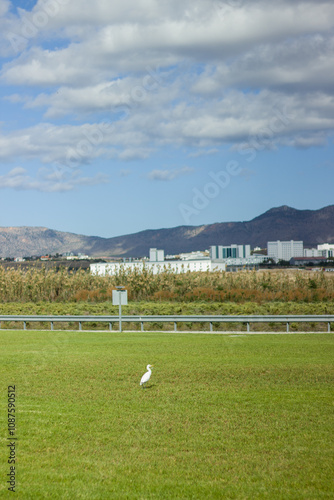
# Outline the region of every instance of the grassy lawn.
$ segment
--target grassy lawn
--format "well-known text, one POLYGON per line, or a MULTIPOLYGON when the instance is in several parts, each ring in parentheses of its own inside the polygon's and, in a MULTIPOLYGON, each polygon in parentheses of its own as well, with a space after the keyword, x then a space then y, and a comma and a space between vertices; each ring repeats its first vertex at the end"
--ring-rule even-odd
POLYGON ((306 335, 211 335, 186 333, 44 332, 0 331, 1 427, 0 467, 1 471, 0 498, 11 498, 12 493, 7 491, 6 476, 8 472, 7 386, 16 386, 16 413, 18 445, 16 451, 16 499, 233 499, 321 499, 334 497, 333 422, 333 384, 334 336, 330 334, 306 335), (145 391, 138 385, 148 363, 154 365, 153 374, 145 391))

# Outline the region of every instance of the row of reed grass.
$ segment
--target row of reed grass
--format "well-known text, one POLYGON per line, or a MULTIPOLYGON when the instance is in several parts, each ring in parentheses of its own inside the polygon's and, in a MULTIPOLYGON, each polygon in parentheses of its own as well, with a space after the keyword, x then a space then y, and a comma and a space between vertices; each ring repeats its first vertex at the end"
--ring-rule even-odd
POLYGON ((248 271, 236 273, 208 272, 187 272, 180 275, 168 270, 156 275, 149 270, 142 271, 121 269, 115 276, 95 276, 84 270, 72 271, 62 268, 58 270, 32 267, 28 270, 4 268, 0 267, 0 302, 37 302, 44 301, 53 302, 82 301, 95 303, 111 301, 113 288, 121 284, 127 288, 130 301, 177 302, 181 301, 192 302, 204 301, 209 302, 224 302, 229 301, 238 303, 251 302, 261 303, 270 301, 323 302, 334 300, 334 274, 324 272, 264 272, 248 271))

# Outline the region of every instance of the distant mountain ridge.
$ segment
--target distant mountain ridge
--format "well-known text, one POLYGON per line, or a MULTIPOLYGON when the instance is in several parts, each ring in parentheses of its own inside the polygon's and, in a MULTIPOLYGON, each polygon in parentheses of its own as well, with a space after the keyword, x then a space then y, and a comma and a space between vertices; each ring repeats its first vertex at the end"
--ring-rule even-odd
POLYGON ((147 230, 132 234, 109 238, 82 235, 54 230, 42 227, 0 227, 0 257, 18 257, 71 252, 82 253, 97 257, 102 256, 142 257, 149 255, 149 248, 156 247, 164 249, 166 254, 174 254, 207 249, 212 245, 249 244, 253 247, 257 246, 266 247, 268 241, 279 240, 302 240, 305 246, 315 246, 321 243, 334 243, 334 204, 318 210, 299 210, 286 206, 276 207, 249 221, 217 223, 199 226, 183 226, 153 230, 147 230))

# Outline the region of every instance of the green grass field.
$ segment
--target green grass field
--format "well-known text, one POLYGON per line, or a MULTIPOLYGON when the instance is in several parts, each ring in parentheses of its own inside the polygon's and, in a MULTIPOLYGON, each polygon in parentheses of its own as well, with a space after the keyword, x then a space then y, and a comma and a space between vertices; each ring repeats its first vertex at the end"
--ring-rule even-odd
POLYGON ((334 498, 333 424, 333 384, 334 336, 330 334, 306 335, 214 335, 183 333, 46 332, 0 331, 1 413, 0 498, 35 499, 303 499, 334 498), (7 491, 6 478, 8 471, 7 388, 16 385, 16 494, 7 491), (138 385, 148 363, 155 365, 153 375, 145 391, 138 385))

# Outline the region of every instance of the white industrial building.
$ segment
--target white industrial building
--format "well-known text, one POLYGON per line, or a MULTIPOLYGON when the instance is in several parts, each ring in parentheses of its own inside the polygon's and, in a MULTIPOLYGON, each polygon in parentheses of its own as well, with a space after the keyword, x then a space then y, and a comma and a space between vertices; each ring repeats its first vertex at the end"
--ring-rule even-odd
POLYGON ((256 267, 265 262, 268 260, 268 257, 263 255, 252 255, 246 258, 232 258, 224 259, 224 262, 228 268, 232 266, 242 268, 240 267, 248 268, 252 268, 256 267))
POLYGON ((247 258, 251 256, 251 250, 250 245, 239 245, 233 244, 229 246, 210 246, 210 255, 211 259, 216 260, 226 259, 231 258, 237 258, 241 259, 243 258, 247 258))
POLYGON ((119 262, 95 263, 90 265, 90 272, 95 275, 103 276, 108 275, 117 275, 120 271, 135 270, 141 272, 145 269, 156 274, 166 271, 170 271, 178 274, 187 272, 226 271, 226 264, 223 262, 219 262, 206 258, 190 260, 174 260, 170 261, 164 260, 164 250, 150 249, 150 260, 144 260, 128 262, 119 262))
POLYGON ((326 243, 322 244, 318 244, 317 247, 318 250, 324 252, 323 255, 324 256, 328 258, 330 257, 334 257, 334 243, 330 244, 326 243))
POLYGON ((304 248, 304 257, 314 258, 317 257, 326 257, 328 252, 314 248, 304 248))
POLYGON ((149 258, 150 262, 163 262, 165 259, 164 254, 164 250, 159 250, 155 248, 151 248, 149 254, 149 258))
POLYGON ((234 244, 229 246, 210 246, 210 256, 213 262, 216 261, 224 262, 227 266, 244 267, 253 267, 263 263, 269 258, 263 255, 251 255, 251 249, 250 245, 238 245, 234 244))
POLYGON ((303 241, 293 241, 295 240, 288 241, 284 241, 276 240, 278 241, 267 242, 267 252, 268 258, 272 258, 276 261, 282 260, 286 261, 290 261, 291 258, 296 257, 304 257, 304 252, 303 241))

